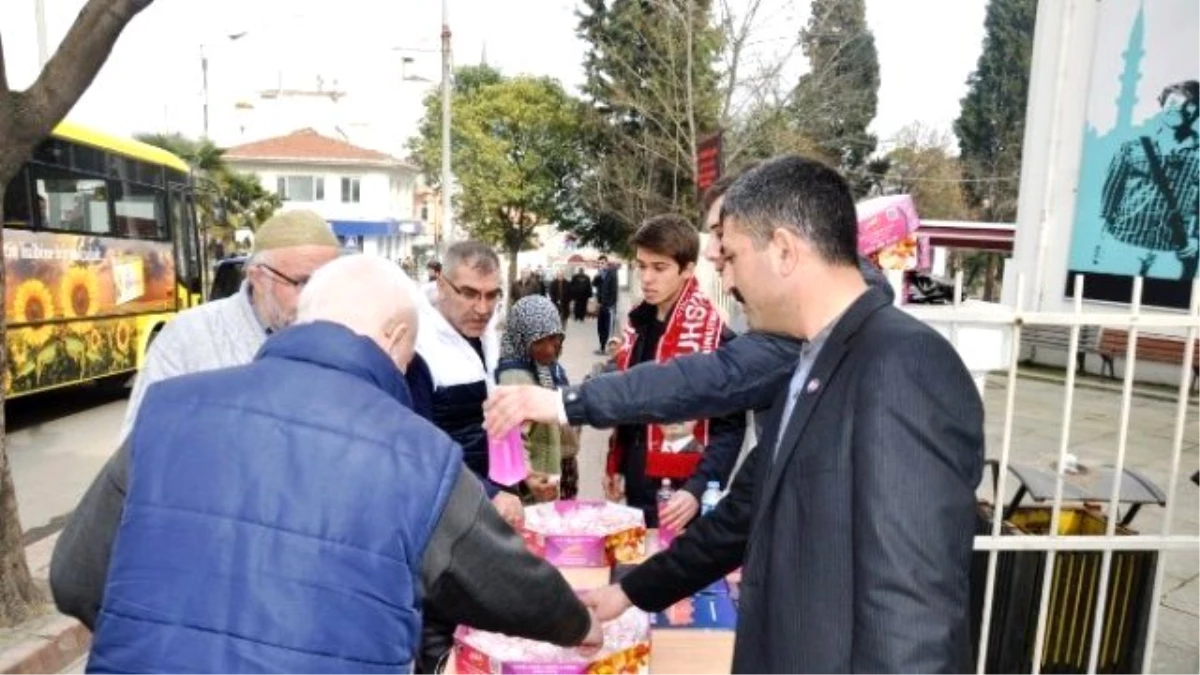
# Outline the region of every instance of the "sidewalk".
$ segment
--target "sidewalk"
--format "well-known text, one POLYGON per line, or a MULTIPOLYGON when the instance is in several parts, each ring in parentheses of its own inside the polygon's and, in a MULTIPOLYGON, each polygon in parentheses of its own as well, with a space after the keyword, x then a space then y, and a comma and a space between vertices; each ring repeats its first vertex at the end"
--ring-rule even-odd
POLYGON ((0 629, 0 673, 56 673, 78 665, 86 655, 90 646, 91 633, 75 619, 60 615, 49 601, 48 581, 50 558, 58 538, 57 533, 25 548, 31 573, 47 599, 37 616, 14 628, 0 629))

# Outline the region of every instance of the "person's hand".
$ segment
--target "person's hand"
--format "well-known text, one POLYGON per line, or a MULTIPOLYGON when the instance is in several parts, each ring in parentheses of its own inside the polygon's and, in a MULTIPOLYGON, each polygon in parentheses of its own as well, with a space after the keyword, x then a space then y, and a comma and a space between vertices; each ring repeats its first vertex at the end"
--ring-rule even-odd
POLYGON ((490 437, 499 437, 523 422, 529 421, 547 423, 558 423, 562 394, 557 390, 531 385, 496 386, 484 405, 485 420, 483 426, 490 437))
POLYGON ((625 493, 624 476, 620 474, 614 474, 612 475, 607 475, 603 477, 603 488, 606 498, 610 501, 618 502, 625 498, 625 493))
POLYGON ((584 603, 601 622, 611 621, 617 618, 632 606, 632 602, 617 583, 601 588, 588 591, 581 597, 584 603))
POLYGON ((493 505, 505 521, 515 529, 522 529, 524 520, 523 506, 519 497, 511 493, 501 491, 496 494, 492 501, 493 505))
POLYGON ((592 649, 598 649, 604 645, 603 623, 589 606, 588 611, 590 622, 590 626, 587 634, 580 644, 581 647, 592 649))
POLYGON ((677 531, 681 530, 693 520, 699 512, 699 502, 691 493, 685 490, 679 490, 674 493, 660 517, 660 525, 664 525, 677 531))

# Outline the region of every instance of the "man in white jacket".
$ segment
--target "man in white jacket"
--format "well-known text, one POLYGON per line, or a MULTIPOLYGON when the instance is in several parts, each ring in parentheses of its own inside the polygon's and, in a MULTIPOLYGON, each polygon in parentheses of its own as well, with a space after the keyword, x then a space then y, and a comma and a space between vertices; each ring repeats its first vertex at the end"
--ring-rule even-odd
POLYGON ((136 378, 118 440, 123 441, 132 429, 146 390, 153 383, 176 376, 250 363, 270 333, 286 327, 293 322, 300 292, 316 269, 339 256, 338 240, 323 217, 311 211, 298 210, 278 214, 264 223, 257 231, 252 255, 246 265, 246 279, 234 295, 183 311, 163 327, 147 350, 145 362, 136 378))

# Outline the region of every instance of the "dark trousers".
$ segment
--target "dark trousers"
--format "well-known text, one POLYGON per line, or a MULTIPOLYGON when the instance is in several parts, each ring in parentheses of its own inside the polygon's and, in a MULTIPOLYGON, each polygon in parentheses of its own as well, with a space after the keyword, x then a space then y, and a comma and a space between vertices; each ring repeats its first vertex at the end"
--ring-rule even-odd
POLYGON ((578 321, 584 321, 586 317, 587 307, 587 299, 576 299, 573 306, 574 312, 574 318, 578 321))
POLYGON ((613 322, 614 308, 601 305, 598 311, 598 334, 600 345, 600 349, 604 350, 611 335, 613 330, 613 322))

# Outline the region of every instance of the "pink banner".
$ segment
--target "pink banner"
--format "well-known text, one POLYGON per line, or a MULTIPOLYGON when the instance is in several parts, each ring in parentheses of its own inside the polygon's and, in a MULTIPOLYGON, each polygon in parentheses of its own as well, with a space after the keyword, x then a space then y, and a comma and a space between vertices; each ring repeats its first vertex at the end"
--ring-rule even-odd
POLYGON ((865 256, 873 254, 893 244, 898 243, 917 230, 920 222, 910 195, 894 195, 867 200, 856 205, 858 221, 858 254, 865 256))

